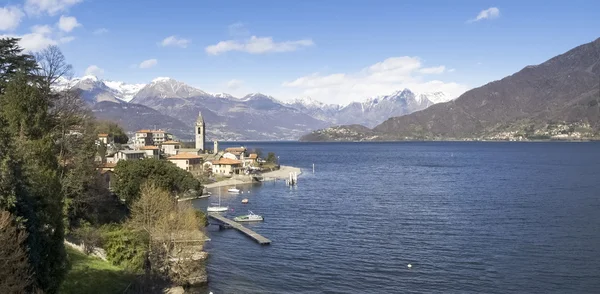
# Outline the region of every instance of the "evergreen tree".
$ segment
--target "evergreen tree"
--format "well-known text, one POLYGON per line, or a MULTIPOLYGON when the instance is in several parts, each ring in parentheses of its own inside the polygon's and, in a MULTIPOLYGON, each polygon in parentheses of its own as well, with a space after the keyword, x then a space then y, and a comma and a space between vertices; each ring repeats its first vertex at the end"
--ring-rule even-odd
POLYGON ((2 129, 9 142, 4 144, 10 152, 14 152, 14 161, 11 154, 6 154, 3 160, 3 197, 9 201, 2 201, 7 204, 9 211, 13 212, 26 228, 28 234, 27 243, 29 250, 29 262, 34 275, 34 285, 49 293, 55 293, 59 287, 65 271, 65 262, 63 216, 63 199, 59 177, 59 168, 51 132, 53 124, 48 113, 50 102, 23 72, 17 72, 6 85, 4 92, 0 97, 0 118, 3 122, 2 129))

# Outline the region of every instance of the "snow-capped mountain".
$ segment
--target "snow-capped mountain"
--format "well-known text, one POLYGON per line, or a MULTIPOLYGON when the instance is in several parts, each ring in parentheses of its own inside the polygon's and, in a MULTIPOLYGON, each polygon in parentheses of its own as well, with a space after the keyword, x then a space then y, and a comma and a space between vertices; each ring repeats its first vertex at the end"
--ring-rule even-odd
POLYGON ((61 79, 54 88, 61 89, 72 88, 78 90, 84 100, 90 104, 97 118, 114 120, 119 116, 119 121, 130 132, 143 125, 160 127, 171 130, 182 139, 192 138, 192 127, 200 111, 207 124, 207 133, 211 138, 233 140, 269 140, 296 139, 310 130, 341 124, 361 124, 371 128, 391 117, 403 115, 426 108, 436 102, 448 100, 442 92, 417 94, 407 89, 387 95, 368 98, 361 102, 354 102, 344 106, 324 103, 308 97, 299 98, 289 102, 283 102, 273 97, 259 93, 253 93, 240 98, 224 93, 211 94, 171 78, 161 77, 153 80, 147 84, 130 84, 123 82, 103 80, 93 76, 86 76, 69 80, 61 79), (191 126, 187 132, 184 126, 191 126))
POLYGON ((156 103, 156 99, 176 99, 178 98, 183 99, 201 96, 213 96, 203 91, 171 78, 165 77, 160 77, 153 80, 137 92, 131 100, 132 103, 135 103, 147 105, 156 103))
POLYGON ((144 87, 147 85, 145 84, 129 84, 122 82, 118 81, 114 81, 104 80, 104 84, 115 91, 119 94, 118 98, 122 100, 127 102, 131 101, 136 94, 144 87))
MULTIPOLYGON (((391 117, 405 115, 428 107, 434 103, 429 98, 429 94, 423 94, 417 95, 408 89, 404 89, 387 95, 368 98, 361 102, 353 102, 345 106, 325 104, 308 97, 301 98, 291 101, 289 105, 298 109, 304 111, 317 118, 331 122, 333 124, 359 124, 370 127, 373 127, 391 117)), ((443 93, 441 93, 439 97, 443 97, 443 93)))
POLYGON ((83 77, 70 79, 60 78, 54 88, 58 90, 71 89, 78 89, 80 92, 84 100, 89 103, 97 103, 102 101, 119 102, 125 101, 126 102, 130 101, 139 90, 145 86, 145 84, 128 84, 123 82, 106 80, 102 80, 95 76, 88 75, 83 77))
POLYGON ((300 97, 302 98, 297 98, 287 103, 288 105, 306 113, 312 116, 321 120, 328 121, 335 123, 335 120, 334 120, 342 106, 335 104, 326 104, 310 97, 300 97))

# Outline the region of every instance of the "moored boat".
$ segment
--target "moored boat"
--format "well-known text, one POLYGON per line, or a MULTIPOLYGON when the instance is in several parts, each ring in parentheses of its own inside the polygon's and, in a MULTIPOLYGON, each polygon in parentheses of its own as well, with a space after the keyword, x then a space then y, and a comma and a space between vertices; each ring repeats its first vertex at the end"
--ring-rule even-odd
POLYGON ((254 214, 252 211, 249 211, 249 214, 240 216, 234 218, 234 221, 239 222, 248 222, 259 221, 263 221, 264 219, 262 216, 254 214))

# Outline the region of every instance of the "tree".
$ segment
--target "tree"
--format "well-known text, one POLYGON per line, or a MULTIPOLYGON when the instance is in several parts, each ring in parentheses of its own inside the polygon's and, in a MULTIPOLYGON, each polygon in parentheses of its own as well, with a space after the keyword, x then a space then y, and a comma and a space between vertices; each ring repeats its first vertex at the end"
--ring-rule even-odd
POLYGON ((28 54, 23 54, 23 49, 18 46, 19 39, 15 38, 0 38, 0 94, 2 94, 4 87, 13 75, 19 72, 24 73, 29 73, 37 67, 36 62, 33 56, 28 54))
POLYGON ((116 181, 114 188, 116 194, 130 204, 139 198, 141 185, 148 181, 153 182, 156 186, 165 190, 172 194, 179 195, 188 192, 201 193, 202 189, 201 183, 188 172, 179 168, 171 162, 157 159, 145 159, 141 160, 126 160, 119 161, 115 169, 116 181))
POLYGON ((266 161, 270 163, 275 163, 277 162, 277 158, 275 154, 276 153, 270 152, 269 152, 267 156, 266 161))
POLYGON ((99 133, 103 133, 107 134, 112 137, 115 143, 121 144, 125 144, 130 140, 126 133, 121 126, 114 122, 106 121, 100 121, 97 123, 96 132, 99 133))
POLYGON ((57 45, 52 45, 33 55, 38 65, 34 73, 40 78, 40 83, 43 89, 50 91, 50 87, 56 83, 61 77, 71 78, 72 74, 72 66, 66 62, 66 59, 60 50, 57 45))
POLYGON ((178 204, 169 192, 158 187, 152 181, 142 185, 140 198, 134 202, 131 208, 131 218, 128 224, 132 228, 145 232, 149 236, 148 245, 149 251, 147 257, 149 266, 149 272, 165 277, 178 284, 185 284, 190 277, 201 268, 200 263, 195 256, 202 250, 204 235, 200 230, 202 222, 195 209, 188 203, 178 204))
POLYGON ((5 293, 26 293, 31 284, 31 273, 25 248, 24 249, 27 233, 22 230, 17 229, 13 216, 7 211, 0 211, 0 265, 0 288, 5 293))
POLYGON ((3 189, 8 192, 8 199, 15 198, 16 202, 6 202, 8 209, 28 231, 27 243, 29 250, 29 262, 34 275, 34 285, 51 294, 58 290, 66 268, 64 245, 64 232, 62 212, 63 200, 59 175, 59 169, 52 132, 54 123, 49 114, 50 102, 24 72, 16 72, 8 82, 0 99, 0 119, 4 122, 2 127, 11 142, 8 148, 15 154, 6 154, 5 159, 3 181, 8 180, 3 189))

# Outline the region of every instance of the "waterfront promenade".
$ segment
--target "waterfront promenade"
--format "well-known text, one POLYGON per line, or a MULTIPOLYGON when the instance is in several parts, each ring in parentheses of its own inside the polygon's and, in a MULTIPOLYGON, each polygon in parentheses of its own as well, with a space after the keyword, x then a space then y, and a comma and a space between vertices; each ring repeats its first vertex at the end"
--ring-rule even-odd
MULTIPOLYGON (((288 179, 290 173, 297 173, 299 176, 301 173, 301 169, 296 167, 289 166, 285 166, 281 165, 279 170, 272 171, 263 173, 262 175, 263 181, 276 180, 283 180, 288 179)), ((230 186, 247 184, 251 183, 251 177, 245 177, 249 180, 233 179, 229 179, 217 182, 203 185, 208 189, 226 186, 230 186)))

